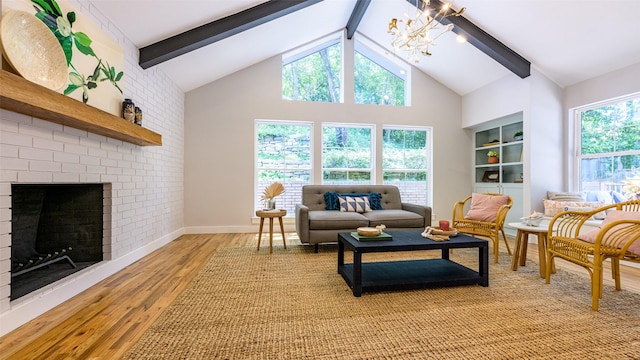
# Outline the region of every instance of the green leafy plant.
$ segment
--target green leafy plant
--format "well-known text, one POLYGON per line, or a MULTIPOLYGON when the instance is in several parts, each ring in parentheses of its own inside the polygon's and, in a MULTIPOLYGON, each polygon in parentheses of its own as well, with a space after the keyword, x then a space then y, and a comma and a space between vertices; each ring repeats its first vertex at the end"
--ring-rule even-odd
POLYGON ((112 66, 97 56, 91 46, 92 42, 91 38, 86 34, 82 32, 73 32, 72 27, 76 20, 76 16, 75 12, 68 12, 65 17, 55 0, 31 0, 37 13, 34 15, 49 27, 58 40, 62 48, 66 58, 67 64, 72 70, 69 74, 69 84, 64 91, 64 95, 68 95, 81 88, 83 92, 82 99, 83 103, 87 103, 89 98, 89 90, 97 88, 99 83, 107 81, 111 83, 120 93, 124 93, 118 84, 124 75, 123 71, 118 71, 112 66), (72 63, 73 51, 74 44, 77 50, 84 55, 93 57, 98 62, 92 74, 88 75, 80 73, 72 63))
POLYGON ((498 152, 495 150, 490 150, 489 152, 488 150, 487 156, 490 157, 496 157, 498 156, 498 152))
POLYGON ((523 131, 519 131, 514 134, 514 138, 519 136, 523 136, 523 131))

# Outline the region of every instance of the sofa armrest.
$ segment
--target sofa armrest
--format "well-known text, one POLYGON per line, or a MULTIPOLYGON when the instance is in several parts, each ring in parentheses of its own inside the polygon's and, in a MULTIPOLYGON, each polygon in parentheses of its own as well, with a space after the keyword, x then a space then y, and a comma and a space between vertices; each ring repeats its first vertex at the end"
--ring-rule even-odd
POLYGON ((306 205, 300 204, 296 204, 295 211, 295 222, 296 232, 299 238, 302 243, 309 243, 309 214, 308 216, 309 209, 306 205))
POLYGON ((431 226, 432 211, 431 207, 421 205, 405 203, 402 203, 402 210, 404 210, 412 212, 424 217, 424 226, 431 226))

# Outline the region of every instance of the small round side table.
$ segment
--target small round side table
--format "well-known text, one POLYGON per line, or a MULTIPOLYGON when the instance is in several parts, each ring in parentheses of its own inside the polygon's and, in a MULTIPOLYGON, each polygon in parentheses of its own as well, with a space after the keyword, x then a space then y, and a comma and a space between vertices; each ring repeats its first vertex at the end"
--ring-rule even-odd
POLYGON ((260 222, 258 243, 257 248, 258 252, 260 250, 261 236, 262 236, 263 226, 265 218, 269 218, 269 245, 270 253, 272 253, 273 235, 273 224, 274 218, 278 218, 280 226, 284 247, 286 250, 286 244, 284 232, 283 223, 282 217, 287 213, 285 209, 278 209, 276 210, 260 210, 256 211, 256 216, 260 217, 260 222))
MULTIPOLYGON (((517 229, 515 249, 512 260, 512 270, 516 271, 519 263, 520 266, 525 266, 526 261, 528 238, 530 234, 537 234, 538 240, 540 275, 541 279, 546 277, 546 252, 548 227, 540 226, 530 226, 520 223, 514 222, 506 224, 510 227, 517 229)), ((555 267, 552 267, 552 273, 555 273, 555 267)))

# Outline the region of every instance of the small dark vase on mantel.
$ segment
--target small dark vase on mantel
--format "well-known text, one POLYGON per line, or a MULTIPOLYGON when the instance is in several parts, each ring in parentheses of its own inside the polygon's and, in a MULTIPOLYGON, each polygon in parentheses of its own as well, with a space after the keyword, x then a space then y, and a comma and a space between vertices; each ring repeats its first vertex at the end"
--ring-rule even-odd
POLYGON ((141 126, 142 124, 142 111, 139 107, 135 107, 135 124, 141 126))
POLYGON ((134 122, 135 120, 135 106, 134 102, 130 99, 125 99, 122 104, 122 118, 130 122, 134 122))

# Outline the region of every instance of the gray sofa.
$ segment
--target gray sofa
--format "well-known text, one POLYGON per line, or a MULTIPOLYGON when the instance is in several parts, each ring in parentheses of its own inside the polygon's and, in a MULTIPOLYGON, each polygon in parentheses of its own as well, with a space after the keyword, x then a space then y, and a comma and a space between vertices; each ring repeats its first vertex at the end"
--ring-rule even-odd
POLYGON ((390 230, 421 229, 431 225, 431 208, 426 206, 402 203, 399 190, 396 186, 388 185, 307 185, 302 187, 302 204, 296 204, 295 217, 296 231, 302 243, 314 244, 317 253, 319 243, 336 243, 338 232, 347 232, 354 231, 359 227, 373 227, 383 224, 390 230), (326 210, 325 193, 330 191, 342 194, 349 194, 353 193, 360 194, 377 193, 381 194, 380 203, 382 210, 374 210, 365 213, 347 212, 342 212, 338 210, 326 210))

